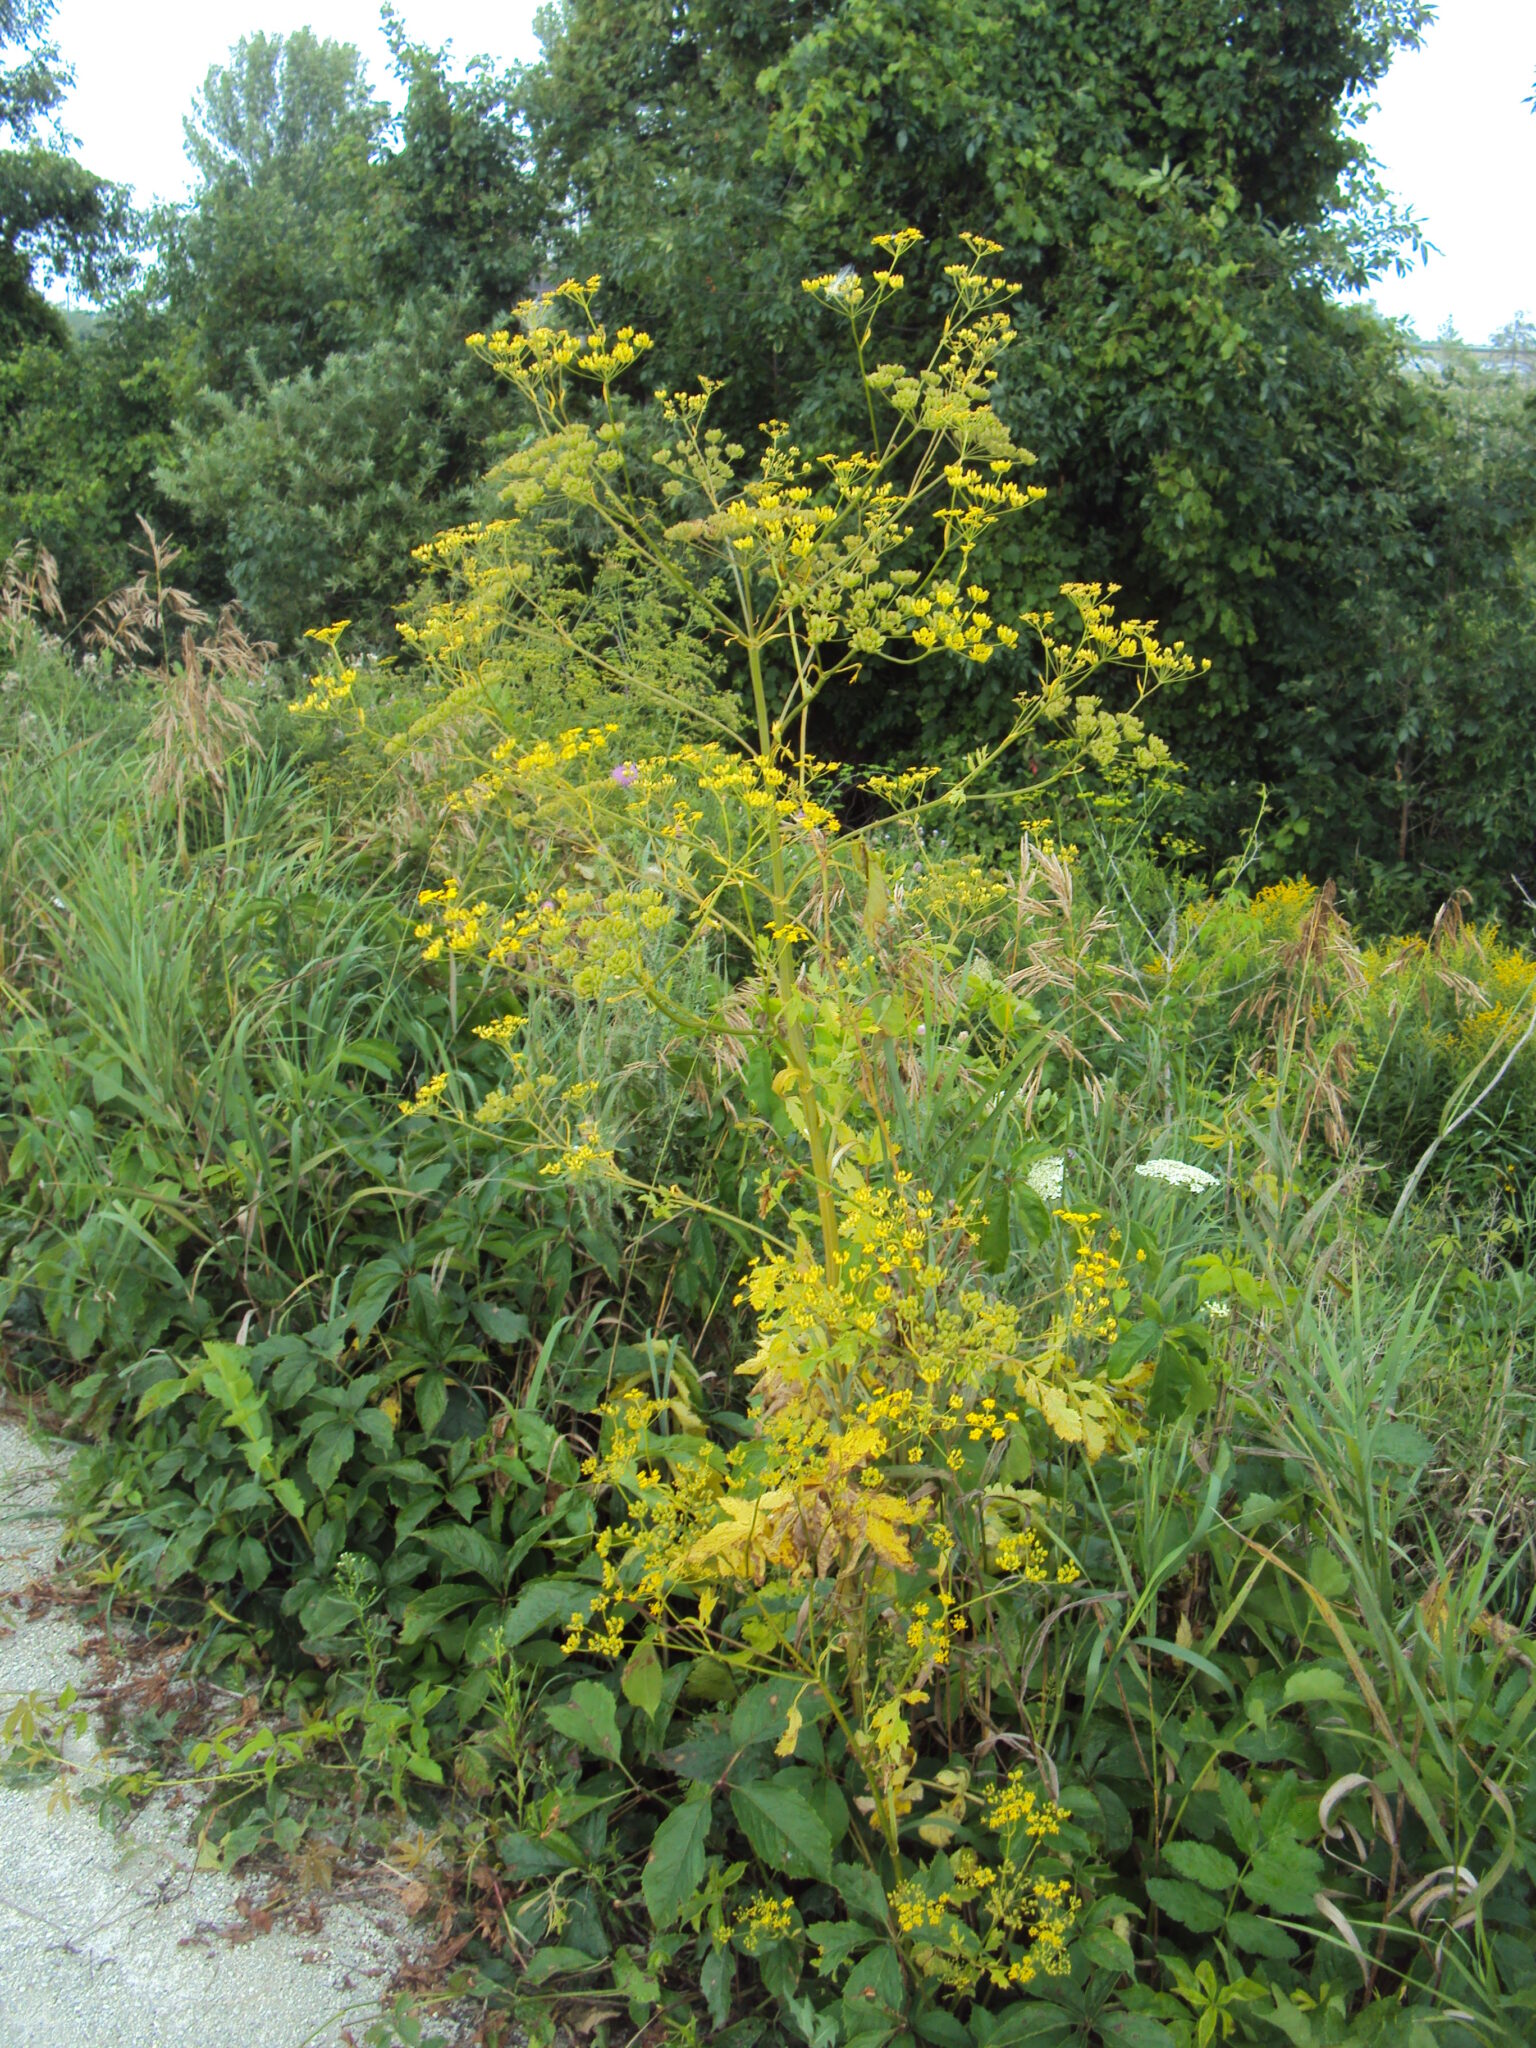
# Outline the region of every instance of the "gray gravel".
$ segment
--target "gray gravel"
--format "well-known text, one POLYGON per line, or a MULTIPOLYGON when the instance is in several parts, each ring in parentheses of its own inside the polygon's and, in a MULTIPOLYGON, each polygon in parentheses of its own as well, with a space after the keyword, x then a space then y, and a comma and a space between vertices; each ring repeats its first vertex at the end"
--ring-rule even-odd
MULTIPOLYGON (((227 1936, 245 1925, 237 1901, 247 1888, 220 1871, 195 1871, 189 1810, 151 1799, 125 1834, 113 1835, 78 1797, 61 1799, 58 1781, 0 1788, 0 2048, 343 2048, 362 2041, 403 1954, 416 1945, 402 1912, 320 1897, 321 1931, 302 1935, 282 1925, 236 1945, 227 1936)), ((23 1586, 52 1569, 60 1534, 53 1500, 58 1468, 14 1423, 0 1419, 0 1594, 23 1586)), ((49 1701, 90 1677, 78 1654, 82 1632, 70 1614, 29 1619, 21 1606, 0 1600, 0 1726, 21 1694, 49 1701)), ((89 1735, 63 1744, 74 1790, 111 1766, 89 1735)))

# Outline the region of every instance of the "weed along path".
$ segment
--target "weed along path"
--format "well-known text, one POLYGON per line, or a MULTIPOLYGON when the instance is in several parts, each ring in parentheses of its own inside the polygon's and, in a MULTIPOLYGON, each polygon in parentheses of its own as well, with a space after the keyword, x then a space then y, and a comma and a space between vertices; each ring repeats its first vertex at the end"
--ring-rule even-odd
POLYGON ((0 1728, 10 1735, 0 1746, 0 2048, 357 2048, 380 2015, 381 2000, 409 1942, 403 1912, 323 1895, 285 1918, 252 1901, 263 1892, 215 1869, 198 1870, 190 1829, 194 1809, 157 1794, 121 1833, 104 1828, 86 1792, 117 1766, 98 1747, 81 1714, 55 1708, 66 1688, 89 1689, 92 1667, 80 1654, 85 1631, 68 1611, 24 1597, 54 1566, 60 1526, 53 1505, 58 1469, 15 1424, 0 1417, 0 1728), (61 1762, 29 1771, 25 1759, 44 1740, 61 1762))

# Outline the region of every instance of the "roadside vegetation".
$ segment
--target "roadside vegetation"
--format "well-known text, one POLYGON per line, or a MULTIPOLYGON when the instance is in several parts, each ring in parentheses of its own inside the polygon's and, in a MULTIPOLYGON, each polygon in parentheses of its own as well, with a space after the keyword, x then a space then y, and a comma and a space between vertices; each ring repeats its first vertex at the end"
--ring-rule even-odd
POLYGON ((189 1635, 186 1664, 252 1703, 158 1764, 201 1792, 207 1840, 228 1863, 419 1827, 446 1944, 487 2004, 487 2037, 957 2048, 1510 2043, 1536 2022, 1532 1512, 1536 960, 1456 895, 1407 937, 1352 929, 1333 880, 1271 879, 1251 837, 1205 870, 1170 829, 1190 780, 1159 734, 1161 708, 1204 686, 1207 660, 1093 581, 1025 609, 987 580, 1050 502, 999 408, 1021 298, 998 244, 968 235, 937 253, 904 228, 795 292, 841 351, 825 433, 718 421, 720 386, 651 371, 662 347, 591 279, 541 293, 467 352, 508 422, 490 510, 423 542, 387 660, 338 620, 311 629, 301 672, 180 586, 172 545, 143 532, 140 575, 83 618, 64 617, 50 560, 18 551, 0 592, 0 1294, 11 1384, 78 1443, 68 1495, 78 1549, 114 1612, 189 1635), (1002 673, 1007 714, 964 755, 847 766, 827 741, 901 683, 1002 673), (911 311, 913 264, 944 293, 911 311))

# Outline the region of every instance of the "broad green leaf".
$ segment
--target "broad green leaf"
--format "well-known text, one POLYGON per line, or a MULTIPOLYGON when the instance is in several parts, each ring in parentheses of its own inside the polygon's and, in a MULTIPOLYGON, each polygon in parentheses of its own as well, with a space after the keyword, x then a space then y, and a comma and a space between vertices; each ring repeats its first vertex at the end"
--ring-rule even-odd
POLYGON ((660 1930, 671 1926, 703 1882, 706 1864, 705 1847, 713 1816, 710 1798, 688 1799, 667 1817, 656 1832, 641 1878, 642 1891, 654 1925, 660 1930))
POLYGON ((1234 1912, 1227 1920, 1226 1933, 1234 1946, 1248 1953, 1272 1960, 1292 1961, 1300 1954, 1299 1945, 1283 1926, 1274 1921, 1244 1912, 1234 1912))
POLYGON ((423 1432, 430 1438, 435 1432, 447 1407, 447 1384, 444 1374, 435 1371, 423 1374, 415 1389, 414 1400, 418 1421, 423 1432))
POLYGON ((751 1782, 731 1792, 732 1810, 757 1855, 773 1870, 786 1876, 830 1877, 832 1844, 827 1827, 799 1790, 773 1783, 751 1782))
POLYGON ((351 1455, 355 1440, 355 1433, 350 1423, 338 1421, 324 1425, 314 1436, 306 1456, 306 1468, 313 1483, 323 1496, 332 1489, 343 1465, 351 1455))
POLYGON ((417 1539, 447 1559, 455 1571, 477 1573, 497 1590, 501 1589, 507 1568, 507 1553, 505 1547, 492 1541, 480 1530, 468 1524, 446 1523, 417 1531, 417 1539))
POLYGON ((1285 1681, 1283 1698, 1286 1705, 1304 1702, 1343 1701, 1358 1698, 1355 1687, 1345 1675, 1324 1665, 1308 1665, 1293 1671, 1285 1681))
POLYGON ((470 1312, 485 1334, 498 1344, 509 1346, 530 1337, 530 1327, 525 1316, 502 1305, 473 1300, 469 1304, 470 1312))
POLYGON ((1187 1840, 1179 1840, 1167 1845, 1163 1851, 1163 1859, 1178 1875, 1214 1892, 1227 1892, 1238 1880, 1238 1867, 1229 1856, 1206 1844, 1187 1840))
POLYGON ((620 1754, 620 1741, 613 1695, 596 1681, 585 1680, 578 1682, 564 1702, 544 1705, 545 1716, 552 1726, 590 1752, 610 1762, 617 1762, 620 1754))
POLYGON ((855 1965, 843 1989, 842 1999, 850 2034, 871 2032, 900 2025, 904 2015, 905 1999, 901 1966, 896 1953, 887 1939, 855 1965))
POLYGON ((1313 1915, 1313 1896, 1324 1883, 1324 1864, 1317 1852, 1293 1838, 1281 1836, 1266 1843, 1255 1855, 1251 1869, 1241 1878, 1241 1889, 1253 1904, 1283 1915, 1313 1915))
POLYGON ((441 1622, 464 1605, 484 1597, 484 1588, 480 1583, 445 1582, 426 1589, 412 1598, 404 1609, 400 1640, 405 1647, 430 1638, 441 1622))
POLYGON ((1172 1919, 1196 1933, 1211 1933, 1221 1925, 1224 1917, 1224 1907, 1220 1900, 1196 1885, 1180 1879, 1151 1878, 1147 1880, 1146 1889, 1153 1902, 1172 1919))
POLYGON ((700 1986, 714 2026, 717 2030, 724 2028, 730 2016, 735 1976, 735 1961, 728 1948, 711 1944, 700 1970, 700 1986))
POLYGON ((621 1681, 621 1687, 626 1701, 648 1717, 653 1716, 663 1697, 665 1673, 655 1643, 648 1639, 639 1645, 626 1664, 621 1681))
POLYGON ((573 1615, 586 1616, 589 1611, 594 1588, 591 1582, 577 1579, 546 1579, 533 1581, 523 1588, 508 1613, 501 1632, 503 1642, 510 1648, 557 1625, 563 1631, 573 1615))

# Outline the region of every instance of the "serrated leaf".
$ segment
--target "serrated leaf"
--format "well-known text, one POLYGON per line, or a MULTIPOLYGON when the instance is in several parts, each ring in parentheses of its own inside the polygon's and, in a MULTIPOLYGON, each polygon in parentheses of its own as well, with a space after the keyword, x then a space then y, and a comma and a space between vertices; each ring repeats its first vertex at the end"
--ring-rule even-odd
POLYGON ((639 1645, 624 1667, 620 1685, 625 1699, 640 1712, 649 1717, 653 1716, 663 1696, 665 1674, 655 1643, 647 1639, 639 1645))
POLYGON ((1181 1925, 1196 1933, 1213 1933, 1222 1923, 1226 1913, 1221 1901, 1195 1884, 1179 1879, 1150 1878, 1145 1885, 1149 1896, 1159 1909, 1181 1925))
POLYGON ((551 1726, 591 1753, 609 1762, 617 1762, 620 1754, 620 1741, 613 1695, 597 1681, 584 1680, 577 1683, 565 1701, 545 1705, 544 1713, 551 1726))
POLYGON ((1238 1880, 1238 1865, 1228 1856, 1207 1844, 1181 1839, 1168 1845, 1163 1850, 1163 1859, 1177 1874, 1213 1892, 1227 1892, 1238 1880))
POLYGON ((879 1938, 874 1930, 856 1921, 841 1920, 833 1922, 816 1922, 808 1925, 806 1932, 819 1951, 815 1967, 819 1975, 830 1976, 849 1964, 852 1958, 879 1938))
POLYGON ((444 1523, 417 1532, 417 1539, 446 1559, 455 1572, 474 1572, 499 1591, 507 1571, 507 1552, 504 1546, 494 1542, 480 1530, 468 1524, 444 1523))
POLYGON ((671 1813, 656 1832, 641 1878, 642 1892, 653 1923, 660 1930, 671 1926, 702 1883, 706 1866, 706 1843, 712 1820, 712 1801, 707 1798, 686 1801, 671 1813))
POLYGON ((1324 1881, 1323 1859, 1311 1848, 1294 1839, 1284 1836, 1267 1842, 1255 1855, 1251 1869, 1241 1878, 1241 1889, 1252 1903, 1283 1915, 1313 1915, 1313 1897, 1324 1881))
POLYGON ((354 1431, 350 1423, 339 1421, 325 1424, 314 1436, 306 1457, 306 1470, 321 1495, 328 1493, 334 1485, 342 1466, 351 1455, 355 1441, 354 1431))
POLYGON ((1248 1953, 1272 1960, 1292 1961, 1301 1953, 1299 1945, 1282 1926, 1275 1922, 1244 1912, 1235 1912, 1228 1917, 1226 1932, 1234 1946, 1248 1953))
POLYGON ((787 1876, 831 1876, 832 1839, 825 1824, 799 1790, 773 1783, 753 1782, 733 1790, 730 1798, 733 1812, 757 1855, 773 1870, 787 1876))
POLYGON ((1349 1680, 1341 1673, 1322 1665, 1308 1665, 1293 1671, 1285 1681, 1283 1700, 1286 1705, 1307 1702, 1332 1702, 1352 1699, 1358 1696, 1349 1680))

